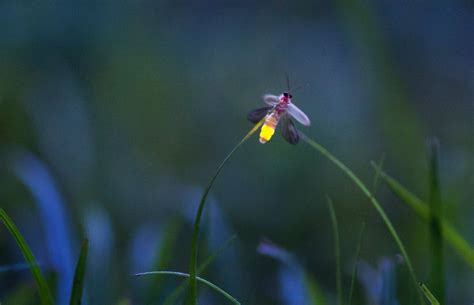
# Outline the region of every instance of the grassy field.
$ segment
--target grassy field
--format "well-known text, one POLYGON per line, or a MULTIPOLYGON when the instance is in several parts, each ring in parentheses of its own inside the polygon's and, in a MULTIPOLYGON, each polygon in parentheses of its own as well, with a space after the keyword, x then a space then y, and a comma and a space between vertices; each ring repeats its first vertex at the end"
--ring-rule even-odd
MULTIPOLYGON (((103 305, 200 304, 297 305, 353 305, 472 304, 474 280, 474 86, 473 6, 467 2, 423 3, 324 1, 292 1, 227 2, 139 1, 127 3, 99 3, 69 2, 23 3, 10 1, 0 4, 0 164, 0 305, 67 304, 103 305), (273 136, 264 146, 259 141, 263 112, 249 112, 275 100, 264 95, 282 95, 289 89, 293 102, 309 117, 310 125, 302 115, 292 123, 281 118, 273 136)), ((263 137, 269 137, 273 131, 267 125, 263 137)))

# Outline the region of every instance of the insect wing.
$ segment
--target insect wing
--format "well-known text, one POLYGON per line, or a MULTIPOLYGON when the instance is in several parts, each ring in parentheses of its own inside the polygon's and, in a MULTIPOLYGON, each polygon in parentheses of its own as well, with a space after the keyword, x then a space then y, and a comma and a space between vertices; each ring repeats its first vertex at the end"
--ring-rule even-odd
POLYGON ((263 99, 265 103, 271 106, 274 106, 278 104, 279 102, 279 97, 274 95, 273 95, 268 94, 263 96, 263 99))
POLYGON ((291 118, 286 115, 283 115, 281 119, 281 133, 284 139, 291 144, 295 145, 297 144, 299 140, 299 136, 298 132, 291 119, 291 118))
POLYGON ((251 122, 253 123, 257 123, 261 121, 269 112, 273 107, 271 106, 267 106, 265 107, 259 108, 252 111, 247 115, 247 119, 251 122))
POLYGON ((299 109, 298 107, 291 103, 288 105, 288 109, 287 112, 300 123, 306 126, 309 126, 311 123, 309 119, 304 112, 299 109))

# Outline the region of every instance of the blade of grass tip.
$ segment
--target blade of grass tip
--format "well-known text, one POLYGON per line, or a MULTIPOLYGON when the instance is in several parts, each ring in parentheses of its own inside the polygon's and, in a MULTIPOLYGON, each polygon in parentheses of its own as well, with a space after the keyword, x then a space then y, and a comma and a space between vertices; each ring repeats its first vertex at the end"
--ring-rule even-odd
POLYGON ((342 290, 341 269, 341 265, 340 244, 339 233, 337 217, 334 208, 332 201, 328 196, 327 201, 331 219, 334 239, 334 246, 336 266, 336 279, 337 291, 338 305, 342 305, 342 290))
MULTIPOLYGON (((378 172, 376 172, 374 176, 374 178, 372 187, 372 191, 375 195, 376 193, 376 192, 380 178, 380 173, 378 172)), ((381 168, 383 168, 383 165, 385 160, 385 156, 383 153, 378 163, 378 167, 381 168)))
POLYGON ((0 218, 14 239, 16 243, 23 255, 25 259, 30 265, 30 270, 34 278, 38 288, 41 301, 41 304, 46 305, 54 305, 53 297, 45 279, 38 265, 34 256, 26 242, 24 238, 12 220, 2 208, 0 208, 0 218))
MULTIPOLYGON (((429 217, 429 210, 428 205, 393 178, 376 166, 372 161, 372 165, 376 171, 380 172, 381 179, 388 185, 392 192, 413 210, 418 217, 424 221, 428 221, 429 217)), ((470 267, 474 269, 474 249, 457 231, 452 225, 445 220, 441 219, 442 237, 453 247, 460 257, 462 257, 470 267)))
POLYGON ((440 300, 444 301, 444 282, 443 249, 443 245, 441 223, 442 208, 438 171, 439 141, 435 138, 428 140, 429 170, 429 197, 430 217, 429 221, 431 245, 432 265, 430 277, 431 277, 431 283, 433 291, 437 294, 440 300))
MULTIPOLYGON (((236 240, 236 236, 234 235, 230 238, 212 254, 207 257, 204 261, 198 268, 197 275, 199 275, 218 257, 236 240)), ((188 279, 179 286, 167 297, 163 303, 163 305, 170 305, 174 304, 179 297, 184 291, 189 283, 188 279)))
POLYGON ((363 221, 361 227, 358 238, 355 256, 355 259, 351 277, 351 281, 350 285, 349 296, 348 305, 352 305, 352 300, 355 283, 356 275, 357 277, 358 266, 361 248, 363 235, 365 228, 365 221, 363 221))
POLYGON ((413 281, 419 296, 420 304, 425 304, 418 285, 417 277, 407 252, 397 232, 385 212, 382 207, 365 185, 348 167, 317 142, 313 140, 300 131, 300 136, 307 144, 327 158, 347 175, 366 196, 369 200, 382 219, 389 232, 396 243, 404 258, 413 281))
MULTIPOLYGON (((203 278, 196 276, 196 280, 208 286, 221 294, 230 301, 234 304, 240 305, 241 304, 237 300, 224 290, 218 286, 207 280, 203 278)), ((180 277, 189 278, 190 278, 190 275, 186 273, 171 271, 150 271, 152 272, 148 272, 138 273, 134 275, 136 276, 157 275, 172 275, 180 277)))
POLYGON ((76 267, 71 294, 70 305, 80 305, 82 300, 82 296, 84 287, 84 279, 85 275, 87 258, 88 250, 88 240, 84 239, 81 246, 79 257, 76 267))
POLYGON ((193 231, 191 245, 191 252, 189 272, 190 276, 190 304, 195 305, 197 304, 197 286, 196 282, 197 266, 198 240, 200 225, 202 214, 206 200, 208 194, 221 170, 233 154, 242 144, 248 140, 263 123, 264 119, 263 119, 255 125, 228 154, 217 168, 214 174, 211 178, 206 187, 201 198, 195 218, 193 231))
POLYGON ((440 303, 436 298, 431 292, 425 284, 421 283, 419 284, 422 292, 429 301, 431 305, 440 305, 440 303))

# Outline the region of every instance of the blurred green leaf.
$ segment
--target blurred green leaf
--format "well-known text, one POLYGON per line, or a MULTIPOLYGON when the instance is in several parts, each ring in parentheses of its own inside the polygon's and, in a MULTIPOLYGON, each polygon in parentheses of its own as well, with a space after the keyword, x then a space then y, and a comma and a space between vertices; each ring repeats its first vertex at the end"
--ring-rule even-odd
POLYGON ((324 305, 326 304, 324 296, 322 290, 320 286, 314 277, 310 274, 306 272, 305 271, 304 278, 305 283, 311 302, 311 304, 316 305, 324 305))
MULTIPOLYGON (((424 221, 428 221, 430 213, 429 210, 428 205, 408 190, 398 182, 379 168, 372 162, 374 169, 379 172, 381 177, 387 184, 394 194, 398 196, 403 202, 413 209, 417 216, 424 221)), ((464 238, 458 233, 454 227, 445 220, 441 219, 441 232, 443 237, 469 265, 470 267, 474 268, 474 250, 464 238)))
POLYGON ((117 304, 118 305, 131 305, 131 301, 130 300, 126 298, 123 298, 119 300, 117 304))
POLYGON ((37 294, 36 287, 30 283, 22 283, 10 291, 2 299, 1 305, 36 305, 37 294))
POLYGON ((25 240, 12 220, 2 208, 0 208, 0 218, 14 239, 23 255, 25 259, 30 265, 30 270, 37 284, 42 305, 53 305, 54 303, 53 298, 51 292, 43 275, 37 263, 35 258, 25 240))
POLYGON ((72 290, 71 294, 70 305, 80 305, 81 303, 84 286, 84 279, 85 275, 87 258, 88 250, 88 241, 86 238, 82 243, 79 258, 76 267, 73 284, 72 290))
POLYGON ((431 253, 431 265, 430 284, 433 290, 441 300, 444 300, 444 273, 443 244, 441 224, 442 206, 441 194, 439 181, 438 170, 439 143, 436 138, 432 138, 428 142, 429 170, 429 210, 430 210, 428 223, 430 231, 431 253))

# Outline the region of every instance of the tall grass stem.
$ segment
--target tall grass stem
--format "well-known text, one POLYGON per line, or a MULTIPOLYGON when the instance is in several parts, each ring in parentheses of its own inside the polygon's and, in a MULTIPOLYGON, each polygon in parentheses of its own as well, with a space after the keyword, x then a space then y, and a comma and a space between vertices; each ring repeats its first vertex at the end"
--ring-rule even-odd
MULTIPOLYGON (((207 257, 199 266, 197 271, 197 275, 199 275, 218 257, 235 241, 236 237, 235 235, 230 238, 212 254, 207 257)), ((183 292, 187 287, 189 283, 188 279, 179 286, 164 300, 163 305, 171 305, 175 303, 178 298, 183 292)))
POLYGON ((366 196, 369 200, 382 219, 389 232, 393 238, 402 254, 407 265, 411 277, 418 293, 420 304, 425 304, 419 288, 417 277, 407 252, 397 232, 382 207, 365 185, 348 167, 321 145, 301 132, 300 131, 300 136, 307 144, 327 158, 347 175, 366 196))
POLYGON ((331 220, 334 239, 334 252, 336 264, 336 281, 337 293, 338 305, 342 305, 342 290, 341 267, 341 262, 340 245, 339 230, 337 218, 333 203, 329 196, 327 198, 328 206, 331 220))
POLYGON ((352 303, 353 294, 354 290, 356 276, 357 276, 359 260, 362 242, 364 230, 365 230, 365 220, 362 224, 359 234, 359 235, 356 248, 355 259, 353 268, 351 276, 351 280, 349 294, 348 305, 351 305, 352 303))
POLYGON ((264 119, 263 119, 255 125, 228 154, 217 168, 214 174, 209 181, 204 191, 199 204, 194 223, 191 245, 191 252, 189 272, 190 288, 190 300, 189 304, 193 305, 197 305, 197 278, 196 280, 197 271, 198 240, 200 227, 200 224, 203 211, 208 194, 221 170, 237 149, 252 136, 255 132, 263 123, 264 119))

